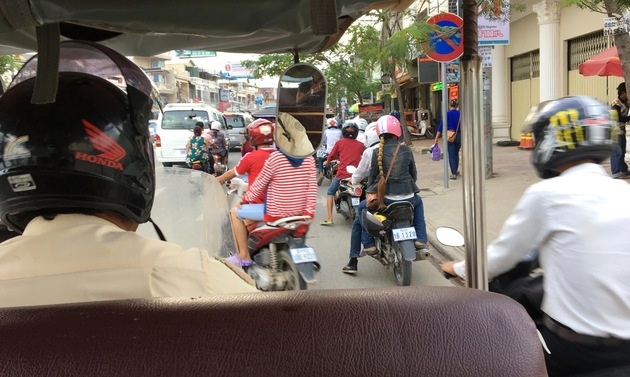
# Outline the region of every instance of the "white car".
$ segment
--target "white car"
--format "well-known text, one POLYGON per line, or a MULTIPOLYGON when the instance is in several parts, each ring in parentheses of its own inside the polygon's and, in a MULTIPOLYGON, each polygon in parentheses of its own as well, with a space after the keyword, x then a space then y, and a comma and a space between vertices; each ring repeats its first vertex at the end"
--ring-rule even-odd
POLYGON ((204 123, 204 130, 209 129, 210 124, 214 121, 219 121, 222 125, 222 130, 227 137, 227 130, 224 119, 221 113, 213 107, 206 104, 198 103, 176 103, 174 104, 167 104, 164 108, 162 117, 159 121, 155 137, 155 152, 156 160, 164 166, 169 167, 176 163, 180 164, 185 163, 186 151, 186 144, 192 133, 195 124, 200 121, 204 123))

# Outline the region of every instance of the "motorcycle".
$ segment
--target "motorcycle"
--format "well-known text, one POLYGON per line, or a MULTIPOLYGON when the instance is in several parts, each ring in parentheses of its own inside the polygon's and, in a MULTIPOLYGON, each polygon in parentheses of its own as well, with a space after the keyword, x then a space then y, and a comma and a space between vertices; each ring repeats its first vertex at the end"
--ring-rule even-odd
POLYGON ((407 127, 412 137, 418 138, 425 137, 429 139, 433 139, 435 135, 434 128, 429 119, 429 113, 426 111, 422 111, 420 114, 419 120, 414 121, 411 126, 408 122, 407 127))
POLYGON ((214 175, 218 177, 227 171, 227 161, 226 164, 225 164, 221 162, 222 160, 221 156, 217 154, 213 154, 214 164, 214 175))
MULTIPOLYGON (((488 284, 489 291, 502 294, 510 297, 521 304, 526 310, 532 319, 537 322, 542 321, 542 313, 541 309, 543 294, 543 278, 544 272, 539 264, 538 253, 536 249, 529 253, 514 267, 508 271, 491 279, 488 284)), ((438 227, 436 230, 436 239, 445 246, 458 247, 464 246, 464 236, 455 229, 448 227, 438 227)), ((445 272, 443 276, 450 280, 453 276, 445 272)))
MULTIPOLYGON (((335 177, 339 165, 339 161, 337 160, 332 160, 331 162, 323 167, 323 177, 329 180, 330 182, 335 177)), ((320 186, 323 180, 321 179, 322 178, 318 179, 318 186, 320 186)))
MULTIPOLYGON (((253 279, 260 290, 267 291, 306 290, 308 285, 316 283, 315 273, 320 267, 315 250, 306 245, 306 234, 312 220, 309 216, 294 216, 281 219, 271 223, 259 222, 248 226, 248 248, 254 264, 243 269, 253 279)), ((227 183, 228 188, 227 195, 242 198, 247 189, 247 184, 241 178, 235 178, 227 183)), ((230 202, 238 199, 234 198, 230 202)))
MULTIPOLYGON (((365 186, 363 183, 357 184, 352 184, 350 179, 341 179, 339 188, 335 194, 334 201, 337 213, 341 214, 346 220, 354 220, 357 215, 357 208, 360 202, 365 199, 365 186)), ((349 173, 353 173, 357 168, 353 166, 349 166, 346 168, 349 173)))
POLYGON ((412 272, 411 262, 427 259, 429 255, 428 249, 416 250, 414 243, 417 237, 413 223, 414 205, 406 201, 399 201, 388 205, 385 209, 377 211, 373 214, 368 210, 363 211, 362 223, 366 229, 375 239, 376 252, 369 255, 388 268, 392 267, 397 284, 401 286, 409 286, 411 282, 412 272))

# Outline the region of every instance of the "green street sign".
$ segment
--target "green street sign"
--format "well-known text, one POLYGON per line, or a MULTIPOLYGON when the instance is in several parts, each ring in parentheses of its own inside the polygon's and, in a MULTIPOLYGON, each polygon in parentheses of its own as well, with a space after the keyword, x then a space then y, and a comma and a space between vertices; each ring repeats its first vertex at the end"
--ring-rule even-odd
POLYGON ((175 50, 177 57, 184 58, 189 57, 187 58, 206 57, 215 57, 217 56, 216 51, 200 50, 175 50))

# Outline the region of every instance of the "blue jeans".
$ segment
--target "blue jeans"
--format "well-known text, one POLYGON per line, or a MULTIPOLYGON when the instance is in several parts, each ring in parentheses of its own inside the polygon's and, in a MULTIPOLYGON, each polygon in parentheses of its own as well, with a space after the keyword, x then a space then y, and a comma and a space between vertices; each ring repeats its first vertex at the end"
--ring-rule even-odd
MULTIPOLYGON (((414 205, 414 226, 417 236, 417 241, 421 242, 425 244, 428 242, 428 238, 426 228, 426 224, 424 216, 423 202, 420 196, 416 194, 412 198, 403 200, 409 202, 414 205)), ((361 241, 366 248, 374 246, 375 242, 373 237, 368 233, 366 229, 362 227, 361 241)), ((396 201, 385 198, 385 204, 388 205, 394 203, 396 201)), ((351 242, 351 257, 354 250, 352 248, 352 239, 351 242)), ((361 203, 360 203, 358 214, 360 214, 361 203)), ((354 230, 354 223, 353 225, 353 232, 354 230)), ((365 209, 365 204, 363 204, 363 205, 365 209)))
POLYGON ((337 177, 333 177, 333 178, 329 187, 327 191, 327 196, 334 196, 340 185, 340 181, 337 177))
POLYGON ((451 142, 447 143, 449 162, 450 169, 452 174, 456 174, 458 170, 459 164, 459 152, 461 148, 461 132, 457 132, 455 141, 451 143, 451 142))
POLYGON ((324 172, 324 168, 323 163, 326 159, 326 157, 320 158, 316 157, 317 171, 320 174, 324 172))
POLYGON ((618 143, 614 148, 613 153, 611 156, 611 172, 612 174, 625 172, 628 171, 628 166, 625 161, 626 147, 626 136, 623 134, 618 134, 618 143))
POLYGON ((361 216, 363 212, 366 208, 366 201, 362 200, 357 208, 357 214, 352 225, 350 245, 350 258, 358 258, 361 250, 361 243, 371 242, 372 247, 374 244, 374 240, 371 238, 364 237, 364 235, 369 236, 368 232, 363 230, 361 223, 361 216))

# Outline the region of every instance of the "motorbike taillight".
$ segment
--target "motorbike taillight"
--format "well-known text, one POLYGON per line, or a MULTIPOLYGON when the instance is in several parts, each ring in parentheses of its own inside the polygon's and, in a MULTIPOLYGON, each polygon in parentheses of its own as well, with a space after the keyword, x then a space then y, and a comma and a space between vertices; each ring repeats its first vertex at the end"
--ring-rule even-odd
POLYGON ((354 195, 360 197, 362 194, 362 189, 358 187, 355 187, 354 190, 354 195))
POLYGON ((294 237, 301 237, 305 236, 309 228, 309 224, 308 223, 304 223, 297 226, 292 235, 294 237))

